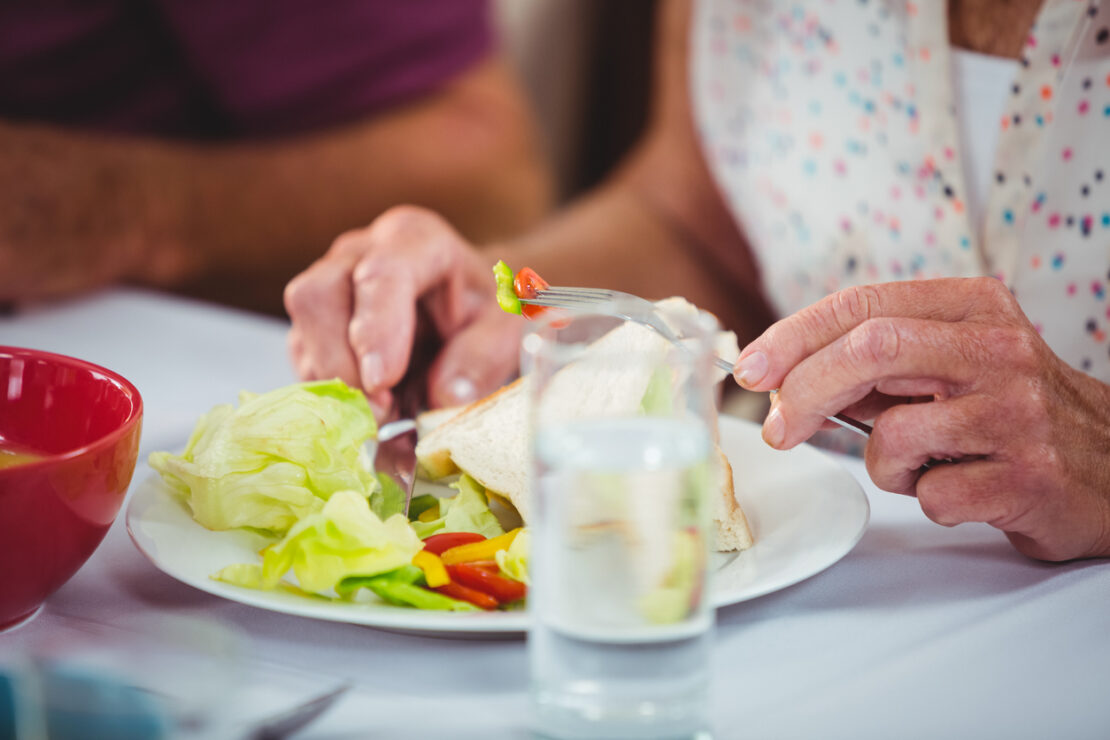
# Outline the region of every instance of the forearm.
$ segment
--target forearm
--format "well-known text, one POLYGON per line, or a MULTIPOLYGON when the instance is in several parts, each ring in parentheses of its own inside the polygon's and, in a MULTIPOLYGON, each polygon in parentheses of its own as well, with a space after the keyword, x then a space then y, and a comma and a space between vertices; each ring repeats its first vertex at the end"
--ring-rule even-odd
MULTIPOLYGON (((501 88, 503 70, 496 79, 471 79, 443 96, 386 115, 374 125, 359 125, 295 141, 198 150, 186 162, 169 155, 167 165, 181 168, 167 179, 190 202, 187 208, 173 207, 158 217, 186 245, 206 244, 213 238, 238 249, 213 249, 209 259, 222 270, 238 271, 267 259, 303 260, 307 250, 317 257, 340 231, 368 223, 375 215, 398 203, 414 203, 445 214, 467 236, 480 241, 499 238, 534 224, 545 211, 549 200, 547 175, 539 160, 527 112, 501 88)), ((179 193, 167 193, 160 203, 171 203, 179 193)))
POLYGON ((531 225, 545 211, 550 198, 546 170, 539 158, 531 121, 504 68, 491 62, 472 71, 442 93, 359 124, 318 134, 251 144, 196 145, 177 142, 84 136, 61 130, 7 126, 0 130, 0 141, 12 158, 2 166, 15 176, 6 178, 12 197, 0 209, 0 250, 22 254, 51 253, 54 264, 40 285, 25 283, 22 297, 58 293, 118 278, 166 287, 206 286, 216 293, 257 288, 277 307, 283 284, 321 254, 339 232, 366 224, 389 206, 406 201, 442 211, 473 239, 492 240, 531 225), (71 269, 80 261, 89 263, 82 270, 71 269))
POLYGON ((9 125, 0 121, 0 299, 22 299, 67 292, 80 287, 86 282, 101 282, 119 277, 121 265, 134 263, 141 253, 145 229, 144 186, 136 174, 144 168, 139 163, 144 155, 133 147, 126 158, 130 166, 121 168, 123 150, 129 148, 116 141, 30 126, 9 125))

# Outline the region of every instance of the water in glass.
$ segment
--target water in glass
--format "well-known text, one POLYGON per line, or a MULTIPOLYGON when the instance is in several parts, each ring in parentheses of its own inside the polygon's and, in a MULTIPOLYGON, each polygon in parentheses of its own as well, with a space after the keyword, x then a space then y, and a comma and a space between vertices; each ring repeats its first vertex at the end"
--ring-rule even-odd
POLYGON ((535 442, 537 516, 533 537, 532 629, 529 636, 533 706, 537 729, 542 735, 561 738, 697 738, 706 728, 712 610, 705 596, 710 534, 708 504, 710 437, 703 419, 641 416, 570 421, 537 427, 535 442))

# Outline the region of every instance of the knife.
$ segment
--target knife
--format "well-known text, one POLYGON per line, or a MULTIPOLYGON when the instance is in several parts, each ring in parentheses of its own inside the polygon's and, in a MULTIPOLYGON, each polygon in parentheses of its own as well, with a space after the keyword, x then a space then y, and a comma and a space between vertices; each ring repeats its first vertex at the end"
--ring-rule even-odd
POLYGON ((407 516, 411 500, 415 476, 416 460, 415 448, 416 444, 416 422, 411 419, 400 419, 386 424, 379 428, 375 448, 373 455, 375 472, 387 474, 404 492, 404 504, 403 513, 407 516))
POLYGON ((438 337, 435 332, 428 331, 429 324, 423 315, 413 342, 408 368, 400 383, 393 390, 395 409, 401 418, 383 425, 378 429, 377 448, 373 455, 375 471, 386 473, 404 491, 404 505, 402 512, 407 516, 409 511, 415 478, 416 460, 415 448, 417 440, 415 417, 420 410, 427 407, 424 379, 436 355, 438 347, 438 337))

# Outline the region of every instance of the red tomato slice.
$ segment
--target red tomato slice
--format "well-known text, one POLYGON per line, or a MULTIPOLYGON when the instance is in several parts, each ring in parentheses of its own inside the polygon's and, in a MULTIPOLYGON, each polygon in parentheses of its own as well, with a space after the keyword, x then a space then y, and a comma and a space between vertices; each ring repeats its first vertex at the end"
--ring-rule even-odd
POLYGON ((514 291, 518 298, 534 298, 537 292, 550 287, 549 283, 539 276, 535 271, 530 268, 525 267, 520 270, 515 277, 514 282, 514 291))
POLYGON ((477 533, 465 532, 450 532, 448 533, 434 534, 424 540, 424 549, 437 555, 441 554, 445 551, 454 547, 482 541, 486 539, 483 535, 477 533))
POLYGON ((492 596, 502 603, 506 603, 520 600, 526 596, 527 588, 524 584, 469 562, 446 566, 453 582, 475 589, 492 596))
POLYGON ((529 320, 534 320, 542 316, 545 312, 549 310, 549 307, 522 303, 521 308, 522 315, 529 320))
POLYGON ((453 598, 469 602, 485 610, 494 610, 499 606, 499 602, 494 596, 453 581, 450 583, 431 590, 453 598))
MULTIPOLYGON (((549 283, 542 278, 532 269, 525 267, 518 272, 514 280, 514 291, 518 298, 526 299, 535 297, 538 291, 549 287, 549 283)), ((546 307, 523 304, 521 307, 523 316, 528 319, 534 319, 542 315, 547 309, 546 307)))

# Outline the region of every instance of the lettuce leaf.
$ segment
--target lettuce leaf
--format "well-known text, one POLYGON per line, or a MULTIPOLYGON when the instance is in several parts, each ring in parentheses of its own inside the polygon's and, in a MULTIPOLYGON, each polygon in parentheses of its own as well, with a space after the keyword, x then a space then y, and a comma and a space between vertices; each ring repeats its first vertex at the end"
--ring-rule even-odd
POLYGON ((530 547, 530 536, 528 528, 524 528, 517 535, 507 549, 496 552, 495 558, 501 573, 514 580, 530 585, 530 581, 528 573, 528 562, 530 547))
POLYGON ((395 514, 404 513, 406 493, 394 479, 389 474, 378 472, 377 476, 380 486, 379 490, 371 494, 369 498, 369 504, 372 511, 381 519, 387 519, 395 514))
POLYGON ((656 367, 650 379, 641 402, 641 412, 648 416, 668 416, 673 414, 674 403, 672 389, 672 379, 673 371, 666 367, 656 367))
POLYGON ((209 529, 218 530, 247 527, 281 536, 300 518, 320 510, 326 500, 337 491, 351 490, 366 498, 379 490, 380 485, 362 445, 378 431, 373 414, 363 393, 336 379, 291 385, 261 394, 242 392, 238 409, 228 404, 217 406, 200 418, 182 455, 160 452, 151 453, 149 463, 184 500, 198 522, 209 529))
POLYGON ((384 601, 394 605, 411 607, 421 609, 460 612, 478 612, 480 608, 465 601, 455 599, 414 585, 392 580, 385 576, 367 579, 362 583, 384 601))
POLYGON ((240 586, 268 590, 277 587, 286 574, 292 569, 301 588, 309 593, 328 594, 345 578, 377 576, 410 565, 413 556, 424 547, 404 515, 396 514, 383 521, 370 508, 366 498, 354 491, 341 491, 333 494, 320 511, 307 516, 295 524, 282 541, 264 550, 262 566, 245 564, 228 566, 215 575, 215 579, 240 586))
POLYGON ((431 494, 422 494, 411 499, 408 513, 410 521, 417 520, 422 513, 433 507, 439 507, 439 499, 431 494))
POLYGON ((460 492, 454 497, 439 499, 439 518, 427 522, 413 521, 412 526, 421 539, 440 532, 475 532, 490 538, 504 534, 504 530, 489 507, 484 488, 468 475, 464 474, 450 486, 460 492))
POLYGON ((671 569, 658 586, 640 597, 638 606, 644 617, 651 623, 666 624, 678 622, 685 618, 695 606, 696 587, 704 578, 705 561, 704 556, 704 540, 687 530, 677 530, 673 533, 671 569))
POLYGON ((462 612, 481 611, 477 606, 420 587, 423 583, 423 573, 419 568, 409 565, 388 573, 372 577, 352 577, 345 579, 336 586, 336 590, 341 598, 352 599, 360 588, 367 588, 388 604, 431 610, 442 610, 462 612))

